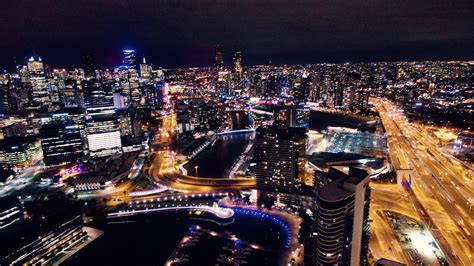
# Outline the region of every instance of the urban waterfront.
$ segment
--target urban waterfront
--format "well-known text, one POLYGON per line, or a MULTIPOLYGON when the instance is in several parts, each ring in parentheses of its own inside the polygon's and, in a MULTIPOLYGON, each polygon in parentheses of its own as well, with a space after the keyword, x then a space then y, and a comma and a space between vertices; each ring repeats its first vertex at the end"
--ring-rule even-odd
POLYGON ((474 68, 472 38, 474 6, 471 1, 327 1, 157 1, 105 0, 97 1, 23 1, 2 5, 0 35, 5 39, 0 50, 0 265, 162 265, 169 266, 246 265, 319 266, 323 265, 398 266, 409 265, 474 266, 474 68))
MULTIPOLYGON (((142 215, 102 225, 96 227, 106 232, 102 236, 66 261, 65 265, 93 265, 97 264, 114 265, 149 265, 151 261, 155 265, 163 265, 188 230, 193 225, 198 225, 219 232, 229 231, 241 239, 265 247, 268 256, 261 257, 260 265, 275 265, 279 259, 279 255, 284 248, 287 234, 281 226, 270 219, 263 219, 257 216, 236 212, 231 222, 221 224, 218 219, 202 214, 198 216, 182 211, 171 211, 158 214, 142 215)), ((200 265, 197 261, 195 265, 200 265)))
POLYGON ((217 140, 214 145, 211 145, 204 150, 197 156, 184 166, 190 175, 195 175, 196 171, 195 167, 198 166, 198 176, 201 177, 220 178, 229 176, 229 172, 231 168, 245 149, 251 139, 254 135, 254 133, 233 133, 235 134, 222 135, 220 140, 217 140))

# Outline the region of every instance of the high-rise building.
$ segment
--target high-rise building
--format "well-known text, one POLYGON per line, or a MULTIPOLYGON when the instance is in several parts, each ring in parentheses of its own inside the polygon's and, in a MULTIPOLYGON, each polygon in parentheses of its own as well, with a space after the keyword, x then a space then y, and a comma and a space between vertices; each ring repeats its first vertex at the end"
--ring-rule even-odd
POLYGON ((143 86, 143 92, 142 101, 141 99, 142 104, 152 109, 162 109, 164 104, 164 96, 163 94, 164 86, 163 82, 156 82, 155 84, 143 86))
POLYGON ((216 45, 215 48, 215 54, 214 67, 216 72, 222 71, 223 69, 223 46, 221 45, 216 45))
POLYGON ((47 87, 47 82, 45 76, 45 70, 44 65, 41 58, 31 56, 27 62, 27 66, 29 77, 29 81, 31 85, 31 95, 33 103, 33 108, 38 108, 44 105, 51 103, 50 96, 47 87))
POLYGON ((65 79, 65 86, 62 93, 62 101, 64 105, 64 107, 68 108, 73 107, 80 107, 82 106, 81 99, 81 94, 80 94, 78 85, 75 80, 71 79, 67 79, 66 81, 65 79))
POLYGON ((43 125, 40 130, 41 143, 44 157, 43 162, 44 160, 45 165, 56 165, 69 162, 73 162, 84 156, 83 148, 83 144, 81 135, 82 125, 71 122, 67 122, 65 123, 55 123, 43 125))
POLYGON ((273 200, 281 195, 277 194, 292 194, 298 192, 301 186, 304 173, 305 158, 306 142, 307 138, 305 129, 301 128, 284 128, 271 127, 267 128, 258 128, 256 134, 254 145, 254 160, 256 164, 254 170, 257 181, 257 185, 260 195, 270 195, 258 198, 262 203, 267 201, 267 197, 273 200))
POLYGON ((94 78, 96 77, 95 68, 95 59, 93 55, 94 54, 88 53, 82 55, 83 67, 86 79, 87 78, 94 78))
POLYGON ((136 61, 135 50, 127 49, 126 49, 122 51, 123 53, 123 58, 122 62, 124 66, 130 69, 136 69, 136 61))
POLYGON ((340 172, 340 176, 333 181, 325 185, 317 194, 315 216, 316 225, 315 254, 314 265, 368 265, 368 246, 370 233, 368 219, 370 199, 370 190, 369 183, 370 179, 366 171, 354 168, 350 168, 348 175, 340 172))
POLYGON ((140 77, 145 80, 149 80, 151 77, 152 71, 152 67, 146 63, 146 60, 144 56, 141 64, 140 65, 140 77))
POLYGON ((232 82, 232 88, 235 93, 240 93, 244 86, 244 78, 243 73, 244 75, 242 53, 240 50, 236 50, 233 56, 232 82))
POLYGON ((292 89, 293 97, 295 103, 305 103, 307 100, 309 96, 309 91, 310 81, 311 77, 306 73, 304 73, 301 77, 297 77, 294 82, 293 85, 292 89))
POLYGON ((114 105, 113 96, 113 92, 114 84, 110 82, 101 83, 96 80, 85 80, 81 82, 81 86, 84 93, 84 104, 86 108, 95 107, 112 106, 114 105))
POLYGON ((18 86, 14 83, 10 81, 3 84, 0 84, 0 112, 1 114, 12 113, 18 114, 19 112, 23 110, 23 107, 18 86))
POLYGON ((85 133, 86 133, 88 152, 91 157, 99 157, 108 156, 122 152, 122 146, 119 121, 117 117, 110 115, 97 115, 86 121, 85 133))

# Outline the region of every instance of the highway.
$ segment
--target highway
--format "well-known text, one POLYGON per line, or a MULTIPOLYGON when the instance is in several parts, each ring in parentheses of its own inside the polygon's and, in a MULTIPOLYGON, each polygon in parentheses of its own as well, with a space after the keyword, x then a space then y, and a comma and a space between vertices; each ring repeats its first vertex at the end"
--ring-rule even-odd
MULTIPOLYGON (((446 156, 441 149, 437 147, 437 142, 429 134, 410 124, 402 113, 398 112, 399 108, 387 100, 381 99, 374 99, 374 104, 379 114, 388 136, 389 152, 392 163, 396 171, 412 169, 412 183, 408 192, 416 208, 418 214, 429 228, 450 261, 454 264, 473 265, 472 251, 474 246, 474 232, 472 228, 472 209, 470 203, 473 197, 472 180, 472 169, 450 157, 446 156)), ((410 178, 405 176, 406 180, 410 178)))

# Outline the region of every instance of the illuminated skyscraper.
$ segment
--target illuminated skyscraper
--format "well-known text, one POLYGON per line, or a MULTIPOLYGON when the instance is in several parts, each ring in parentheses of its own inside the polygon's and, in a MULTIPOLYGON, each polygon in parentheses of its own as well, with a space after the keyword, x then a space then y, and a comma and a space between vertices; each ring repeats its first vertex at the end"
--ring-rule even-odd
POLYGON ((152 67, 147 64, 146 61, 145 57, 143 57, 143 60, 141 64, 140 65, 140 77, 145 80, 147 80, 151 78, 152 71, 152 67))
POLYGON ((309 94, 309 89, 311 76, 310 78, 309 74, 306 73, 301 76, 296 78, 294 82, 293 81, 292 92, 293 98, 296 104, 297 103, 304 103, 307 101, 309 94))
POLYGON ((242 53, 240 50, 236 50, 233 57, 233 71, 238 74, 241 75, 243 75, 243 70, 242 53))
POLYGON ((33 108, 38 108, 44 105, 51 103, 50 95, 47 89, 47 84, 46 80, 45 75, 44 65, 41 58, 31 56, 27 63, 27 67, 29 76, 29 80, 31 84, 31 95, 33 103, 33 108))
POLYGON ((216 72, 222 71, 223 69, 223 46, 221 45, 216 45, 215 48, 215 54, 214 67, 216 72))
POLYGON ((136 61, 135 50, 129 50, 125 49, 127 50, 123 50, 123 58, 122 62, 124 66, 130 69, 136 69, 137 65, 136 66, 136 61))
POLYGON ((242 53, 239 49, 234 53, 233 60, 232 81, 232 88, 235 94, 236 93, 240 93, 244 86, 244 79, 243 75, 244 71, 243 70, 242 53))

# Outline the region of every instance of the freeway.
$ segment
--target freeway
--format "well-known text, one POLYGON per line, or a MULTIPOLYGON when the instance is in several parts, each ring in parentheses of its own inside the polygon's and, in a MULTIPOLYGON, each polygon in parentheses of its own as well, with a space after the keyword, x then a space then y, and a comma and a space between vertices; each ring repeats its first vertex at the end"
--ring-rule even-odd
POLYGON ((386 100, 380 99, 374 99, 374 104, 379 114, 387 133, 391 160, 396 170, 413 169, 411 186, 408 191, 419 215, 428 226, 443 250, 447 254, 447 258, 456 264, 472 265, 472 251, 474 244, 474 239, 472 225, 472 210, 469 202, 473 198, 472 189, 472 170, 450 158, 446 158, 436 145, 437 142, 430 138, 426 132, 421 132, 410 124, 403 115, 398 112, 399 108, 386 100), (437 219, 432 218, 434 210, 438 211, 437 219))

